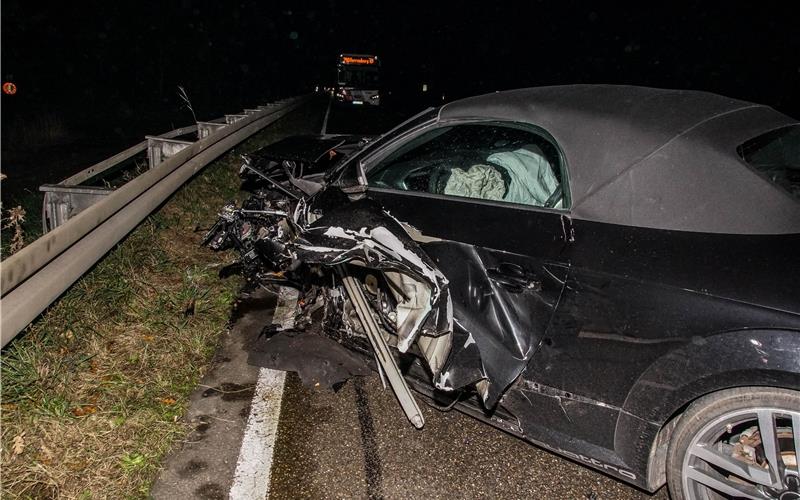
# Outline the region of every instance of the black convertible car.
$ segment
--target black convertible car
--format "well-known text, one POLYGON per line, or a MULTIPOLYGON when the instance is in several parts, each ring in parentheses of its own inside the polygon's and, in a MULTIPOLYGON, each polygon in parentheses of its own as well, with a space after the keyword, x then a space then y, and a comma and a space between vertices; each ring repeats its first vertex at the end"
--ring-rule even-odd
POLYGON ((253 194, 241 207, 227 205, 205 241, 214 249, 236 247, 242 256, 239 265, 253 286, 279 290, 290 320, 265 330, 264 342, 274 364, 302 353, 309 342, 336 359, 339 379, 359 372, 356 359, 381 372, 413 426, 425 425, 416 399, 465 412, 531 442, 652 492, 667 482, 673 498, 800 498, 800 123, 768 107, 701 92, 604 85, 581 85, 514 90, 466 99, 425 111, 377 139, 337 136, 288 138, 246 157, 241 172, 253 194))

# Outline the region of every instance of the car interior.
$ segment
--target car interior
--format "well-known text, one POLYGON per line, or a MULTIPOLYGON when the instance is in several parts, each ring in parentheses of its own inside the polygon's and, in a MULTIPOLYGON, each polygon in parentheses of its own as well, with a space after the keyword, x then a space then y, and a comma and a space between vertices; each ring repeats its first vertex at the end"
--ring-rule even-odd
POLYGON ((559 155, 554 145, 541 136, 521 127, 493 124, 465 124, 438 128, 413 139, 385 158, 368 172, 369 184, 374 187, 489 200, 552 208, 563 208, 563 191, 559 155))

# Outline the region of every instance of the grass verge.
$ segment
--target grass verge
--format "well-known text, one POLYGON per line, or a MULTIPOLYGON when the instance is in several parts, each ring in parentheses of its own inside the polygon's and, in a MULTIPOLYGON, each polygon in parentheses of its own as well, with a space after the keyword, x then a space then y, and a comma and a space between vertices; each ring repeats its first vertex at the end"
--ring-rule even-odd
POLYGON ((2 352, 2 415, 2 498, 146 498, 164 455, 187 435, 189 428, 182 420, 191 391, 208 368, 217 344, 226 327, 240 281, 236 278, 220 280, 217 272, 226 258, 199 246, 203 231, 213 223, 220 205, 238 196, 239 154, 291 134, 316 132, 319 120, 319 106, 308 105, 288 115, 210 165, 137 228, 2 352))

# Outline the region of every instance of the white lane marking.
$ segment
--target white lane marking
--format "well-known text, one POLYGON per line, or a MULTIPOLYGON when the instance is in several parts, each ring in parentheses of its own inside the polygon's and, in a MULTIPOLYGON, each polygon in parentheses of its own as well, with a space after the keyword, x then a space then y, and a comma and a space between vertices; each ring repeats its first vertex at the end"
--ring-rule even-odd
MULTIPOLYGON (((229 495, 230 500, 249 500, 254 499, 263 500, 269 497, 269 492, 272 461, 276 440, 285 380, 285 372, 261 367, 258 377, 249 415, 244 434, 231 489, 229 495)), ((299 291, 288 287, 280 287, 277 303, 271 323, 280 325, 282 329, 293 328, 299 291)))
POLYGON ((272 461, 277 434, 285 377, 285 372, 261 367, 259 374, 254 397, 243 438, 232 485, 229 496, 230 500, 251 500, 268 498, 269 492, 272 461))
POLYGON ((320 135, 325 135, 326 133, 329 116, 331 109, 331 107, 333 98, 332 95, 329 99, 329 100, 321 130, 320 135))

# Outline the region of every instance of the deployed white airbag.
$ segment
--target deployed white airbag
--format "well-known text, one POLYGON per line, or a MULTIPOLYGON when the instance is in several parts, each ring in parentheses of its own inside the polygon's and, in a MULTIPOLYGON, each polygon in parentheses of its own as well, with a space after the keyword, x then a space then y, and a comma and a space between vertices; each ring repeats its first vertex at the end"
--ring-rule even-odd
POLYGON ((500 172, 492 166, 480 164, 475 164, 466 171, 459 168, 453 168, 448 179, 444 190, 444 194, 474 198, 497 200, 502 200, 506 191, 506 187, 500 172))
MULTIPOLYGON (((538 206, 544 206, 546 202, 555 191, 559 184, 549 163, 541 153, 532 151, 525 148, 521 148, 514 151, 495 153, 488 157, 487 161, 503 167, 507 170, 511 180, 506 194, 502 199, 510 202, 538 206)), ((560 201, 555 207, 560 208, 560 201)))

